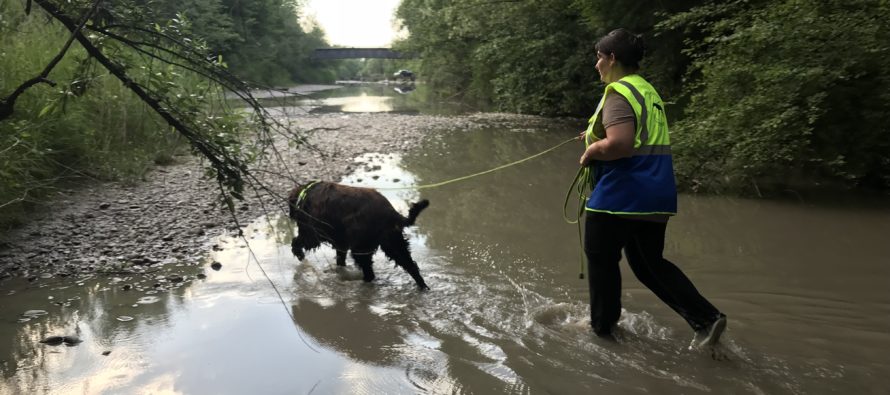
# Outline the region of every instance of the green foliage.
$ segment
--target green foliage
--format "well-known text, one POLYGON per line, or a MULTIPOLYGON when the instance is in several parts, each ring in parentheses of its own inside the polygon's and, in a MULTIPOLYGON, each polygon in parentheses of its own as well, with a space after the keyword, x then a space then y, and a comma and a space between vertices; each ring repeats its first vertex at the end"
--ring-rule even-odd
POLYGON ((626 0, 622 1, 602 0, 577 0, 576 3, 593 34, 595 40, 616 28, 623 27, 643 36, 645 44, 646 54, 641 65, 642 72, 651 83, 657 87, 662 98, 669 102, 678 100, 682 90, 682 78, 691 60, 682 51, 685 43, 699 40, 701 35, 696 26, 689 26, 684 30, 659 29, 658 24, 667 18, 708 2, 704 0, 681 0, 665 2, 655 2, 644 0, 626 0))
POLYGON ((656 86, 669 106, 679 182, 686 189, 733 192, 822 185, 841 186, 867 186, 890 190, 890 140, 886 139, 890 115, 885 109, 890 95, 890 30, 884 26, 889 17, 887 0, 781 0, 687 1, 655 2, 640 0, 507 0, 404 0, 396 14, 410 35, 399 47, 421 55, 419 75, 439 94, 493 103, 497 109, 522 113, 590 115, 602 88, 594 67, 594 41, 618 26, 642 34, 647 44, 641 73, 656 86))
POLYGON ((679 91, 679 79, 689 61, 680 53, 684 35, 669 31, 655 33, 655 24, 665 15, 688 10, 702 1, 682 1, 653 4, 647 1, 563 0, 530 1, 524 0, 506 1, 463 0, 458 1, 404 0, 396 14, 411 37, 398 45, 402 49, 420 54, 422 59, 420 70, 426 81, 444 96, 460 95, 483 102, 492 102, 498 109, 515 112, 554 115, 560 114, 583 115, 591 112, 602 89, 595 68, 594 41, 614 28, 626 27, 644 35, 650 44, 650 55, 644 65, 652 82, 661 87, 663 96, 668 99, 679 91))
POLYGON ((890 35, 884 25, 890 14, 887 4, 874 1, 827 1, 788 0, 777 2, 753 2, 739 1, 698 8, 676 16, 665 23, 665 29, 704 27, 704 40, 690 43, 687 52, 693 61, 686 90, 691 100, 684 119, 673 127, 680 183, 688 187, 709 190, 736 190, 756 185, 761 188, 810 187, 827 182, 842 186, 890 187, 890 143, 887 139, 890 116, 885 109, 890 99, 890 35))
MULTIPOLYGON (((48 77, 57 85, 37 84, 19 96, 11 116, 0 121, 0 228, 5 228, 70 180, 90 178, 131 180, 142 176, 153 161, 169 160, 171 153, 182 147, 184 139, 130 90, 87 55, 83 48, 75 44, 48 77)), ((226 115, 216 109, 221 101, 217 100, 218 87, 203 77, 151 57, 136 53, 120 43, 91 34, 92 39, 106 53, 114 54, 116 62, 139 84, 156 95, 168 109, 181 116, 196 129, 208 132, 208 141, 242 156, 240 145, 233 137, 243 121, 241 116, 226 115)), ((58 23, 48 23, 47 16, 39 9, 33 9, 30 17, 25 15, 21 2, 0 2, 0 69, 4 70, 0 82, 0 99, 37 74, 57 53, 71 34, 58 23)), ((183 21, 171 21, 163 26, 156 24, 156 29, 172 36, 185 26, 183 21)), ((157 51, 155 57, 170 56, 157 51)))
POLYGON ((183 2, 178 0, 163 0, 158 3, 162 14, 172 18, 181 14, 191 21, 193 34, 206 40, 209 48, 225 59, 233 73, 244 79, 271 86, 283 86, 298 82, 332 81, 334 67, 330 64, 313 61, 310 57, 314 49, 328 46, 324 40, 324 33, 316 26, 305 33, 299 23, 299 3, 291 0, 257 0, 251 1, 229 0, 191 0, 183 2))
POLYGON ((322 30, 316 25, 310 26, 306 32, 299 24, 300 2, 292 0, 257 0, 251 1, 229 0, 142 0, 154 10, 154 20, 188 20, 188 35, 204 41, 210 51, 221 56, 235 75, 254 83, 269 86, 284 86, 301 82, 332 82, 340 65, 336 62, 315 61, 311 59, 312 51, 317 48, 328 47, 322 30))
POLYGON ((316 64, 309 57, 315 48, 326 46, 323 31, 316 26, 304 31, 298 23, 299 3, 291 0, 265 0, 246 2, 230 0, 125 0, 97 3, 91 0, 0 1, 0 109, 0 227, 5 227, 18 213, 39 202, 70 176, 89 176, 105 179, 132 179, 141 176, 151 163, 170 163, 174 150, 185 144, 208 160, 208 175, 219 181, 225 200, 240 197, 249 176, 245 167, 268 141, 272 121, 246 91, 248 87, 233 74, 261 85, 289 85, 295 82, 333 81, 344 62, 316 64), (23 84, 39 75, 70 36, 70 31, 92 9, 83 37, 76 41, 47 77, 57 84, 23 84), (245 112, 229 110, 222 99, 224 90, 235 92, 253 107, 252 120, 245 120, 245 112), (243 144, 244 121, 251 121, 257 144, 243 144), (19 87, 26 87, 22 94, 9 95, 19 87), (25 11, 25 4, 31 6, 30 16, 25 11))
POLYGON ((415 60, 407 59, 384 59, 370 58, 368 59, 348 59, 342 61, 343 67, 337 72, 345 79, 367 81, 375 81, 394 80, 395 78, 393 74, 397 71, 402 69, 415 70, 415 60))
POLYGON ((494 2, 464 1, 404 0, 396 13, 410 33, 410 39, 398 45, 400 49, 420 54, 420 75, 443 96, 461 95, 466 99, 492 103, 496 109, 515 112, 547 114, 579 113, 588 107, 596 95, 588 88, 594 79, 590 72, 593 68, 592 37, 569 0, 494 2))

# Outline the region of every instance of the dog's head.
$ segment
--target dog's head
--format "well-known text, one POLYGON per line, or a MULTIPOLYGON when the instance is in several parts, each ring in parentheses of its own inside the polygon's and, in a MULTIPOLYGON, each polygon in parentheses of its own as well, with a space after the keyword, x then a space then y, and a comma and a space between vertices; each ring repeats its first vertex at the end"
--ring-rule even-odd
POLYGON ((309 189, 320 183, 317 181, 310 182, 296 185, 289 193, 288 197, 289 217, 296 221, 297 219, 297 214, 300 205, 303 205, 309 189))

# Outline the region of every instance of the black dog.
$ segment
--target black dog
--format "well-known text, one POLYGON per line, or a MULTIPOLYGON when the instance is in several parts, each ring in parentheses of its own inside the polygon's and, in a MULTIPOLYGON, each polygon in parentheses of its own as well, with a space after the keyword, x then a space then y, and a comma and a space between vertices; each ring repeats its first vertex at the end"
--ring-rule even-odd
POLYGON ((417 265, 410 255, 409 245, 403 233, 404 227, 413 225, 419 213, 429 205, 428 200, 422 200, 411 205, 407 218, 398 213, 384 196, 373 189, 347 186, 328 182, 314 182, 309 184, 295 187, 289 194, 289 215, 298 225, 298 236, 292 239, 292 252, 300 260, 305 258, 304 252, 319 247, 321 242, 329 242, 336 250, 338 266, 345 266, 347 251, 352 251, 353 260, 362 269, 364 281, 371 282, 375 277, 372 267, 372 255, 379 246, 388 258, 409 273, 422 290, 429 289, 421 276, 417 265))

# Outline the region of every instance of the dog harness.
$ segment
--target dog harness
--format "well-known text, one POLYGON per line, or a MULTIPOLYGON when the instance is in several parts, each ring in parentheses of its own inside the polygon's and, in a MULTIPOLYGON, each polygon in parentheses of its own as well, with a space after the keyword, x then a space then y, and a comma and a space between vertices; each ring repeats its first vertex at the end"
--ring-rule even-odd
POLYGON ((321 181, 313 181, 304 188, 303 189, 298 196, 298 198, 294 205, 295 208, 299 209, 299 208, 301 204, 304 200, 310 188, 319 183, 321 181))

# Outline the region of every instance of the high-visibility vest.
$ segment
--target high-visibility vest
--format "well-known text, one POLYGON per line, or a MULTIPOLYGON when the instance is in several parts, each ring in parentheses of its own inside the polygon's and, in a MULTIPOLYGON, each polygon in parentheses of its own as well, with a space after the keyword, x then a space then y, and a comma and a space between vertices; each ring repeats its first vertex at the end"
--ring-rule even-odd
POLYGON ((585 138, 586 146, 605 137, 594 134, 594 125, 600 121, 600 116, 607 94, 621 94, 632 107, 635 115, 636 125, 633 154, 631 157, 608 161, 598 161, 594 163, 594 186, 585 208, 589 211, 631 215, 636 214, 677 214, 677 198, 667 121, 662 100, 654 88, 639 75, 631 74, 607 85, 595 112, 590 119, 585 138))

